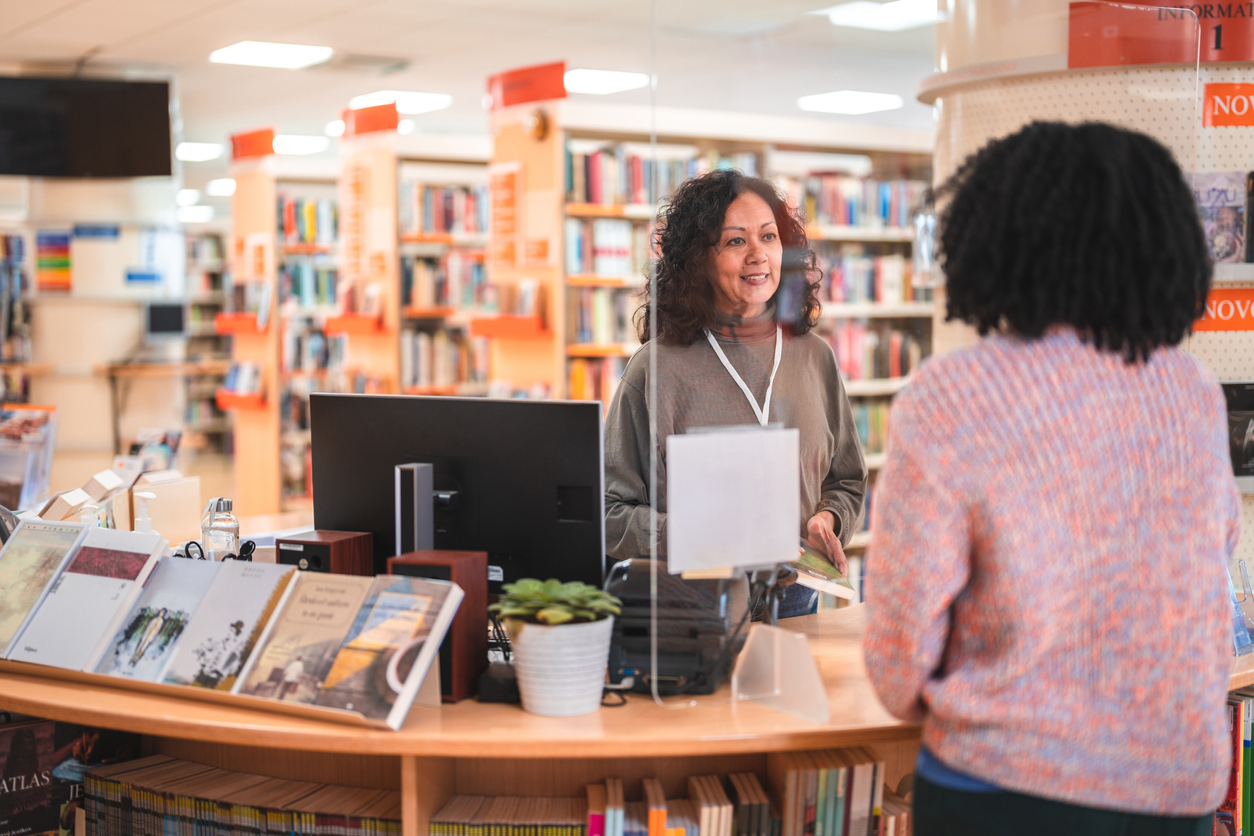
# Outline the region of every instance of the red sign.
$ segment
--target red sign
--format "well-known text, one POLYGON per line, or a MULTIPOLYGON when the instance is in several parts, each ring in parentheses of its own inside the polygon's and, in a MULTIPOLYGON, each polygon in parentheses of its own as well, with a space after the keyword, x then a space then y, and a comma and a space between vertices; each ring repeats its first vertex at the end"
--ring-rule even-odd
POLYGON ((1254 84, 1236 83, 1207 83, 1204 89, 1204 100, 1203 123, 1206 127, 1254 126, 1254 84))
POLYGON ((1195 332, 1216 331, 1254 331, 1254 288, 1216 288, 1211 290, 1203 316, 1195 322, 1193 328, 1195 332))
POLYGON ((514 70, 492 76, 488 80, 488 92, 491 97, 491 109, 495 110, 519 104, 567 97, 564 83, 565 61, 514 70))
POLYGON ((273 154, 273 141, 276 131, 272 128, 231 135, 232 153, 232 160, 238 160, 262 157, 273 154))
POLYGON ((354 136, 373 132, 386 131, 395 131, 399 123, 399 115, 394 102, 353 110, 345 110, 342 115, 345 127, 344 136, 354 136))
POLYGON ((1068 66, 1074 68, 1152 64, 1233 62, 1254 60, 1254 2, 1230 2, 1191 4, 1158 0, 1138 0, 1139 8, 1084 0, 1070 3, 1068 66))

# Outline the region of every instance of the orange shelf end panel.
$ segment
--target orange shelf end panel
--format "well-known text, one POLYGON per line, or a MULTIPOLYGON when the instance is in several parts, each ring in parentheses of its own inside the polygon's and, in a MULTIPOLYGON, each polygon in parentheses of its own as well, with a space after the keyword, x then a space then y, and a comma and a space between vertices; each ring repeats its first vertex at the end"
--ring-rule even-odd
POLYGON ((552 336, 552 332, 545 329, 539 315, 499 315, 494 317, 474 319, 470 320, 470 332, 473 336, 509 339, 545 339, 552 336))
POLYGON ((225 389, 217 389, 215 399, 218 407, 223 410, 255 410, 264 409, 266 404, 264 395, 260 392, 240 393, 225 389))
POLYGON ((376 314, 351 313, 328 317, 325 322, 324 333, 328 335, 345 334, 374 334, 384 330, 382 321, 380 316, 376 314))
POLYGON ((456 311, 451 307, 440 306, 428 307, 421 307, 411 306, 403 309, 402 314, 405 319, 442 319, 451 315, 456 311))
POLYGON ((249 334, 264 333, 264 329, 259 333, 257 315, 253 313, 233 313, 223 312, 215 315, 214 322, 214 332, 221 335, 228 334, 249 334))

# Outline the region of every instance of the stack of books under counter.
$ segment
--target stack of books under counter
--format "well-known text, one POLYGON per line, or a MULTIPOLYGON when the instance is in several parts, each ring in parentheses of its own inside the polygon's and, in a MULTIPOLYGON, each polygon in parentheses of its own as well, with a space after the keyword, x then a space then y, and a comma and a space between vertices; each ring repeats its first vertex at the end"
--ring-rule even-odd
POLYGON ((309 834, 313 836, 360 836, 401 833, 401 804, 399 791, 313 783, 229 771, 160 754, 127 762, 100 767, 86 773, 84 784, 86 832, 89 836, 131 836, 137 834, 213 833, 246 836, 253 834, 309 834))
POLYGON ((690 776, 685 782, 686 797, 668 798, 658 779, 645 778, 637 789, 616 778, 587 785, 585 797, 455 796, 429 820, 429 836, 906 836, 910 833, 909 806, 883 785, 886 765, 868 748, 769 755, 767 768, 772 792, 768 793, 755 773, 690 776))

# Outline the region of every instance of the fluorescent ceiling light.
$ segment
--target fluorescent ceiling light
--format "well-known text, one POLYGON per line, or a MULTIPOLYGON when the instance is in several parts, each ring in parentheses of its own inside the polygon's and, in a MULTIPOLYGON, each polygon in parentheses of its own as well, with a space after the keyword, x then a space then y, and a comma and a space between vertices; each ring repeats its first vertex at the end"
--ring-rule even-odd
POLYGON ((383 90, 351 98, 348 106, 353 110, 380 105, 395 103, 398 112, 405 114, 419 114, 447 108, 452 104, 452 97, 448 94, 383 90))
POLYGON ((324 128, 324 133, 329 137, 338 137, 343 135, 345 131, 345 124, 343 120, 334 120, 327 123, 324 128))
POLYGON ((176 146, 175 155, 178 160, 186 162, 199 162, 215 160, 221 157, 224 151, 223 145, 216 143, 182 142, 176 146))
POLYGON ((248 41, 244 41, 213 51, 208 59, 214 63, 220 63, 288 69, 297 69, 323 62, 330 58, 333 52, 331 47, 288 44, 248 41))
POLYGON ((405 135, 413 134, 416 129, 416 125, 413 119, 403 119, 398 122, 397 129, 398 133, 405 135))
POLYGON ((939 18, 936 0, 893 0, 884 4, 870 0, 857 0, 815 11, 810 14, 827 15, 832 25, 893 32, 934 24, 939 18))
POLYGON ((857 115, 899 109, 903 107, 904 101, 900 95, 846 90, 801 97, 797 100, 798 107, 806 111, 852 115, 857 115))
POLYGON ((326 136, 276 135, 273 139, 272 147, 274 152, 281 155, 307 155, 319 153, 326 150, 331 143, 326 136))
POLYGON ((199 190, 193 189, 182 189, 177 193, 176 200, 177 205, 182 207, 191 206, 199 202, 201 194, 199 190))
POLYGON ((233 195, 236 190, 236 181, 231 178, 221 178, 208 181, 205 187, 205 193, 210 196, 215 197, 228 197, 233 195))
POLYGON ((564 78, 565 89, 569 92, 599 95, 609 94, 642 88, 649 84, 649 76, 643 73, 587 69, 580 68, 566 71, 564 78))
POLYGON ((206 223, 213 219, 214 215, 214 207, 206 205, 194 205, 192 206, 184 206, 178 209, 177 217, 179 222, 185 224, 206 223))

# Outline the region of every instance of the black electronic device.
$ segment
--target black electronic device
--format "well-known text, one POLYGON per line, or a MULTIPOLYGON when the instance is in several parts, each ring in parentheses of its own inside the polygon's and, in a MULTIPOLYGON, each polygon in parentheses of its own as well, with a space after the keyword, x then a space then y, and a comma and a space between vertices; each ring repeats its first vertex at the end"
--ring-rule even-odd
POLYGON ((185 337, 185 319, 186 307, 181 303, 150 302, 146 305, 145 316, 145 341, 150 344, 171 340, 177 340, 185 337))
MULTIPOLYGON (((433 465, 434 549, 487 552, 489 592, 499 592, 501 584, 525 577, 554 578, 600 585, 604 576, 602 409, 597 402, 511 400, 472 398, 333 394, 314 393, 310 399, 314 516, 317 529, 368 531, 374 535, 374 572, 385 573, 388 557, 395 556, 395 466, 414 462, 433 465)), ((412 490, 401 506, 412 508, 412 490)))
MULTIPOLYGON (((749 618, 749 583, 744 577, 714 580, 686 580, 668 573, 665 563, 659 563, 657 575, 658 690, 661 695, 714 693, 730 673, 747 634, 749 618)), ((622 601, 622 611, 615 619, 609 659, 609 681, 612 686, 626 686, 629 677, 631 691, 650 693, 652 688, 652 646, 651 562, 647 557, 625 560, 611 567, 604 589, 622 601)))
POLYGON ((92 177, 111 178, 172 175, 169 84, 162 81, 134 81, 16 76, 0 78, 0 168, 0 174, 48 177, 92 177))

